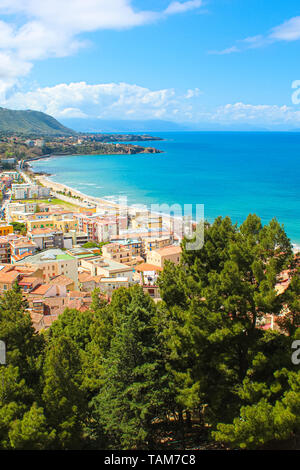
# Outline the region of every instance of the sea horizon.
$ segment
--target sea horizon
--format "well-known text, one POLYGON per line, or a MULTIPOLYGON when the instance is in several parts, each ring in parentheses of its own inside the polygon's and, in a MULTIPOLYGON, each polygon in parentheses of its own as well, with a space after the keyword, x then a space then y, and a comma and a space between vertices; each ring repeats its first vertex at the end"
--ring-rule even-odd
POLYGON ((249 131, 172 131, 165 132, 146 133, 165 140, 143 142, 143 146, 153 146, 164 152, 157 154, 112 155, 82 155, 54 156, 31 162, 32 171, 42 171, 50 174, 53 181, 64 184, 85 194, 115 202, 126 196, 128 204, 145 204, 149 208, 153 204, 177 204, 178 206, 204 204, 204 218, 210 222, 219 216, 229 216, 233 222, 242 223, 250 212, 260 216, 264 225, 274 217, 283 225, 293 245, 300 246, 300 198, 298 184, 300 172, 300 134, 295 132, 249 131))

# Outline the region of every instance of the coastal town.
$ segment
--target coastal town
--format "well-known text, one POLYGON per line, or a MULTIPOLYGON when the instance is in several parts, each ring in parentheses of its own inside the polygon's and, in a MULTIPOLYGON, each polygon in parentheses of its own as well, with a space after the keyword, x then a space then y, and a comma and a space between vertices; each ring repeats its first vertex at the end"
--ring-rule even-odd
POLYGON ((300 42, 299 2, 171 0, 148 2, 137 0, 51 0, 0 1, 1 34, 0 115, 0 451, 11 456, 46 451, 48 455, 97 455, 101 464, 137 467, 145 464, 202 466, 205 456, 249 456, 250 452, 300 450, 300 79, 297 75, 297 52, 300 42))
MULTIPOLYGON (((113 292, 121 287, 127 288, 135 284, 141 285, 144 291, 157 303, 161 298, 157 280, 167 260, 177 265, 180 263, 182 234, 178 229, 174 219, 147 211, 120 205, 101 199, 85 195, 62 184, 53 182, 44 175, 32 173, 29 167, 21 163, 10 170, 2 170, 0 177, 2 204, 0 226, 0 295, 11 289, 15 283, 19 285, 28 303, 28 309, 34 326, 37 331, 49 328, 58 317, 67 308, 73 308, 82 312, 88 310, 92 302, 92 293, 96 291, 100 298, 110 302, 113 292)), ((292 273, 284 271, 278 279, 277 288, 278 293, 282 293, 289 285, 292 273)), ((261 320, 261 327, 265 329, 279 329, 271 314, 261 320)), ((295 253, 295 259, 299 261, 299 254, 295 253)), ((16 164, 12 161, 7 163, 16 164)))
POLYGON ((176 235, 173 224, 167 222, 162 215, 120 207, 113 203, 84 195, 62 185, 49 180, 43 175, 35 175, 17 168, 0 173, 2 201, 0 228, 0 295, 11 289, 16 281, 26 297, 33 324, 37 331, 48 328, 66 308, 75 308, 81 311, 87 310, 92 302, 92 293, 97 289, 98 294, 109 302, 113 293, 117 288, 140 284, 156 303, 160 298, 159 288, 156 281, 167 260, 177 264, 180 260, 180 237, 176 235))

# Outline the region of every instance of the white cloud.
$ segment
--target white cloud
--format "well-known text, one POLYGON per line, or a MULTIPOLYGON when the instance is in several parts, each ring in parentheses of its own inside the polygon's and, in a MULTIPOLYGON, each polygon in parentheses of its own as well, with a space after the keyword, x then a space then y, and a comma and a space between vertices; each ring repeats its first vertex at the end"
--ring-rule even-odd
POLYGON ((188 99, 189 99, 200 96, 202 93, 199 88, 194 88, 196 89, 188 89, 185 95, 185 98, 188 99))
POLYGON ((207 110, 201 103, 200 99, 201 95, 199 88, 189 89, 181 94, 172 88, 155 90, 128 83, 116 83, 88 84, 84 82, 77 82, 68 84, 62 83, 52 87, 39 88, 29 92, 14 92, 2 105, 16 109, 33 109, 45 112, 59 119, 68 118, 131 119, 163 119, 178 122, 189 122, 201 124, 236 125, 245 124, 265 127, 280 126, 291 128, 300 126, 300 111, 296 107, 260 104, 256 105, 239 102, 207 110))
POLYGON ((177 1, 173 1, 165 10, 164 13, 167 14, 173 14, 182 13, 199 7, 202 6, 202 0, 192 0, 188 1, 182 2, 177 1))
POLYGON ((216 55, 227 55, 235 52, 239 52, 239 49, 235 46, 233 46, 219 51, 215 50, 209 51, 209 54, 216 55))
POLYGON ((280 25, 274 28, 269 36, 271 39, 276 40, 292 41, 299 40, 300 38, 300 16, 296 17, 294 17, 280 25))
POLYGON ((240 52, 244 50, 262 47, 272 44, 276 42, 283 41, 289 42, 299 40, 300 38, 300 16, 292 18, 273 28, 267 33, 263 35, 261 34, 253 36, 237 41, 240 47, 235 46, 229 47, 223 50, 219 51, 211 51, 210 53, 218 54, 218 55, 234 53, 235 52, 240 52))
POLYGON ((281 106, 275 105, 252 105, 239 102, 234 104, 229 104, 219 107, 215 112, 211 114, 210 119, 211 121, 221 123, 243 123, 259 125, 280 125, 287 124, 292 127, 300 125, 300 111, 296 109, 285 105, 281 106))
POLYGON ((176 93, 174 89, 151 90, 141 86, 124 83, 110 83, 89 85, 85 81, 67 84, 63 83, 52 87, 39 88, 29 92, 16 92, 5 101, 3 105, 14 109, 33 109, 45 112, 58 118, 69 117, 91 117, 111 119, 119 119, 126 115, 134 119, 171 118, 180 110, 179 118, 184 121, 188 119, 190 112, 190 101, 193 96, 195 104, 200 92, 199 88, 190 89, 183 94, 176 93))
MULTIPOLYGON (((182 12, 200 7, 202 2, 197 0, 178 2, 171 2, 167 8, 159 12, 148 10, 137 11, 132 5, 132 0, 53 0, 49 1, 33 0, 0 0, 0 13, 4 19, 6 14, 8 21, 0 21, 0 52, 4 59, 3 63, 8 63, 6 79, 8 84, 16 83, 17 77, 28 73, 34 61, 45 59, 49 57, 64 57, 74 53, 80 48, 85 46, 88 42, 81 39, 82 34, 105 29, 113 29, 117 30, 135 27, 161 19, 173 14, 182 12), (15 17, 15 23, 11 19, 15 17), (12 81, 12 75, 16 78, 12 81)), ((5 80, 5 66, 0 74, 0 79, 5 80)))

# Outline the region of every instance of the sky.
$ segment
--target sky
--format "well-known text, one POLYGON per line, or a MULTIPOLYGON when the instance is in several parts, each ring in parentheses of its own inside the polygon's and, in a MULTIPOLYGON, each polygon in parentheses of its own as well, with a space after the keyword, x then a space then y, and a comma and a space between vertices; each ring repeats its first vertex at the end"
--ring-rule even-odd
POLYGON ((163 120, 187 124, 196 128, 214 127, 228 129, 242 128, 286 130, 300 128, 300 0, 178 0, 52 0, 48 3, 37 0, 0 0, 0 106, 16 109, 33 109, 43 111, 61 120, 72 118, 116 120, 163 120))

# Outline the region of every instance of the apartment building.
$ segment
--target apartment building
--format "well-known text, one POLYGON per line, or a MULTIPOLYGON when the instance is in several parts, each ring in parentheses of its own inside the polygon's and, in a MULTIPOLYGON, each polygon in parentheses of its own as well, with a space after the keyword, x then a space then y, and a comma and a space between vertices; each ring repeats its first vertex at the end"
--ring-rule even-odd
POLYGON ((34 185, 25 183, 23 184, 12 184, 12 198, 18 200, 27 199, 31 199, 48 198, 50 195, 50 189, 39 185, 34 185))
POLYGON ((112 243, 117 244, 121 247, 119 248, 122 249, 130 251, 132 257, 143 256, 144 252, 144 245, 142 239, 137 239, 126 238, 122 239, 118 238, 120 239, 111 239, 112 243))
POLYGON ((30 240, 35 243, 40 250, 55 248, 64 248, 64 235, 62 231, 58 231, 48 228, 42 228, 38 229, 34 229, 31 231, 27 231, 27 235, 30 240))
POLYGON ((167 246, 170 246, 173 242, 173 237, 171 236, 167 236, 165 237, 152 237, 146 238, 143 240, 145 253, 147 253, 151 251, 163 248, 167 246))
POLYGON ((33 218, 26 221, 28 230, 31 231, 35 229, 40 229, 47 228, 56 229, 65 233, 71 230, 77 230, 77 223, 76 219, 72 218, 63 218, 61 219, 54 216, 53 217, 49 217, 39 218, 31 217, 33 218))
POLYGON ((115 290, 122 287, 128 288, 132 282, 131 283, 127 276, 120 277, 114 277, 113 278, 105 277, 101 278, 98 284, 97 283, 97 288, 99 285, 100 292, 104 294, 110 299, 112 295, 115 290))
POLYGON ((38 246, 31 240, 26 236, 27 237, 20 237, 10 240, 10 249, 11 263, 15 263, 20 261, 24 259, 29 256, 34 255, 34 254, 37 250, 38 246))
POLYGON ((157 215, 148 213, 146 215, 142 216, 138 216, 132 219, 132 223, 131 223, 133 231, 134 230, 139 229, 143 229, 147 230, 150 229, 154 229, 158 230, 162 229, 163 224, 162 217, 161 215, 157 215))
POLYGON ((180 260, 181 253, 182 251, 180 246, 170 246, 159 249, 151 251, 147 253, 147 263, 163 268, 166 261, 167 260, 172 262, 176 265, 179 264, 180 260))
POLYGON ((0 237, 2 236, 6 236, 6 235, 14 233, 13 232, 13 226, 4 222, 0 222, 0 237))
POLYGON ((109 278, 123 277, 127 277, 131 281, 133 277, 133 271, 132 267, 126 265, 121 263, 116 262, 112 260, 101 257, 98 257, 93 259, 82 259, 81 263, 81 267, 88 272, 93 276, 101 276, 109 278))
POLYGON ((26 257, 24 265, 33 267, 31 266, 39 267, 43 272, 43 279, 46 284, 52 279, 60 275, 65 275, 74 281, 74 285, 77 290, 78 286, 78 266, 76 258, 67 253, 60 249, 56 248, 55 249, 51 249, 26 257))
POLYGON ((10 263, 10 245, 8 237, 0 237, 0 264, 6 264, 10 263))
POLYGON ((119 243, 110 243, 108 244, 103 246, 102 249, 102 253, 104 258, 113 260, 119 263, 131 263, 132 259, 132 251, 129 247, 122 245, 119 243))
POLYGON ((37 203, 33 202, 26 202, 22 203, 16 202, 18 203, 11 203, 7 204, 6 209, 6 217, 9 222, 12 218, 15 221, 20 221, 18 220, 23 219, 27 218, 23 215, 26 214, 28 218, 28 216, 35 212, 37 205, 37 203))
POLYGON ((89 241, 99 242, 108 241, 114 236, 119 233, 119 224, 116 218, 111 217, 109 218, 104 218, 97 215, 78 214, 74 214, 74 218, 78 220, 78 230, 83 232, 87 234, 89 241))

